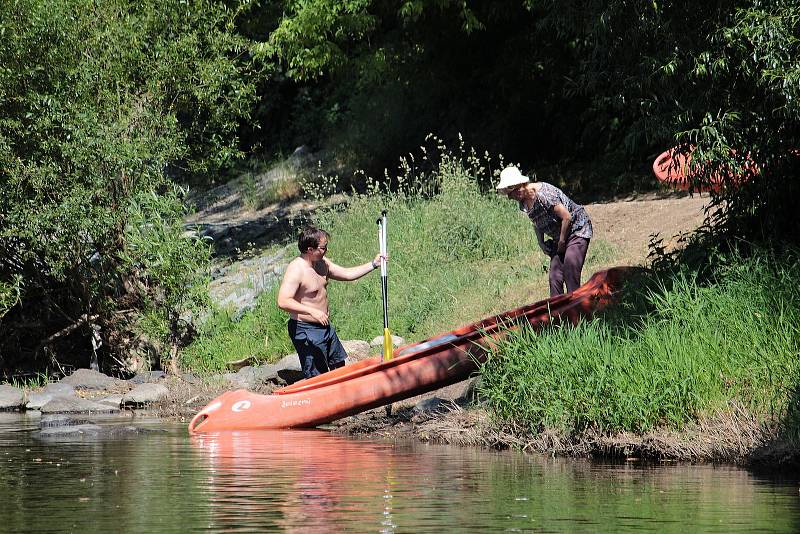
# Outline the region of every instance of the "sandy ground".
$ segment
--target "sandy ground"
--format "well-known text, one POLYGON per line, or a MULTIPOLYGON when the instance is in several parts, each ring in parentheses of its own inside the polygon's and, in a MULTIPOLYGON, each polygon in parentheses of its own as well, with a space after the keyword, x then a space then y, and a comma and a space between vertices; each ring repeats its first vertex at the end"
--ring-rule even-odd
POLYGON ((646 260, 651 237, 657 234, 667 248, 675 247, 681 234, 692 231, 702 224, 704 217, 704 207, 710 200, 708 196, 696 194, 692 196, 672 194, 674 195, 653 195, 604 203, 593 203, 585 206, 593 222, 595 237, 611 244, 619 253, 617 260, 622 264, 636 265, 642 263, 646 260))

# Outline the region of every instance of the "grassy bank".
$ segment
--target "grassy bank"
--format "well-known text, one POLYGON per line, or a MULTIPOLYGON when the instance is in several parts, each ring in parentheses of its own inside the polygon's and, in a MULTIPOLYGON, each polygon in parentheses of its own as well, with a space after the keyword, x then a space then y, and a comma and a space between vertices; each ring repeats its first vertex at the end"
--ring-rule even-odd
MULTIPOLYGON (((378 251, 376 219, 384 208, 388 211, 390 324, 392 331, 410 341, 423 339, 494 313, 544 298, 547 291, 546 259, 538 249, 532 226, 510 201, 493 193, 481 193, 479 183, 492 179, 486 163, 474 158, 444 157, 434 174, 414 177, 409 172, 393 181, 401 186, 390 193, 376 188, 369 194, 351 196, 346 204, 317 213, 314 223, 330 232, 328 257, 338 265, 349 266, 370 261, 378 251)), ((252 356, 261 361, 273 361, 292 351, 285 326, 286 316, 275 304, 277 287, 261 296, 257 307, 235 323, 225 311, 218 311, 203 327, 197 339, 182 355, 183 365, 195 369, 216 370, 224 367, 226 362, 252 356)), ((353 283, 332 282, 329 286, 331 319, 341 338, 370 340, 382 334, 383 322, 379 273, 375 272, 353 283)), ((595 239, 590 249, 585 270, 585 277, 611 258, 613 253, 607 244, 595 239)))
POLYGON ((526 330, 510 335, 483 367, 482 391, 499 422, 511 424, 531 435, 549 432, 562 436, 603 435, 628 432, 642 433, 658 429, 681 432, 695 424, 734 411, 744 411, 777 436, 797 439, 800 428, 797 416, 800 356, 800 264, 797 250, 777 256, 764 251, 746 259, 738 256, 720 257, 711 278, 699 283, 695 273, 686 270, 657 278, 653 287, 642 293, 650 313, 633 318, 620 315, 587 321, 574 328, 554 328, 541 335, 526 330))

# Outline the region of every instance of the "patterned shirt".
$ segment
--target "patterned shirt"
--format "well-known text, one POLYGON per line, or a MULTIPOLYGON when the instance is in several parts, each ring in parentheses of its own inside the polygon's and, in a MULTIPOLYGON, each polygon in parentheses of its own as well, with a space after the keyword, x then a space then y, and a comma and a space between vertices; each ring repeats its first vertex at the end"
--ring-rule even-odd
POLYGON ((570 236, 574 236, 591 239, 593 235, 592 223, 583 206, 574 202, 560 189, 546 182, 541 182, 541 187, 533 202, 533 206, 528 210, 523 201, 519 205, 521 210, 527 215, 538 230, 551 237, 557 242, 560 238, 561 224, 561 219, 555 214, 554 209, 557 204, 562 204, 571 215, 571 229, 570 236))

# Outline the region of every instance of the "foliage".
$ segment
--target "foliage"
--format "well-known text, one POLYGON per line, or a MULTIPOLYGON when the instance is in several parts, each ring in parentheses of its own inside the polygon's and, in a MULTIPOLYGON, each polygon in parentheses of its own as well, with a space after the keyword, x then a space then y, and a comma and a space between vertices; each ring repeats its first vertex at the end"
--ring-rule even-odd
POLYGON ((589 180, 572 177, 573 192, 581 182, 594 192, 618 189, 619 177, 633 170, 638 181, 625 180, 626 187, 650 186, 650 164, 659 152, 678 144, 693 146, 695 188, 705 188, 715 175, 741 176, 749 160, 760 170, 745 184, 733 184, 715 193, 712 210, 719 233, 761 241, 796 240, 799 228, 786 199, 796 196, 798 160, 790 155, 798 144, 798 29, 800 8, 788 0, 716 1, 698 13, 695 3, 684 0, 632 4, 624 0, 579 2, 533 0, 492 2, 405 2, 400 5, 365 0, 335 5, 323 0, 290 4, 270 40, 271 52, 299 84, 292 113, 298 142, 336 147, 337 157, 375 172, 401 152, 409 151, 424 132, 433 131, 449 140, 462 131, 478 145, 541 168, 567 161, 590 166, 589 180))
POLYGON ((692 175, 695 188, 706 188, 717 176, 724 176, 728 185, 715 193, 711 209, 718 234, 775 244, 782 240, 796 242, 798 224, 789 200, 799 192, 796 174, 798 163, 793 151, 798 144, 798 64, 800 21, 800 5, 786 0, 714 1, 699 17, 692 2, 678 0, 633 6, 624 1, 570 3, 529 0, 526 5, 545 12, 544 24, 555 29, 560 38, 576 39, 579 49, 576 75, 572 88, 576 93, 591 95, 591 105, 586 116, 598 119, 614 117, 623 143, 633 155, 652 145, 658 152, 678 143, 694 150, 692 175))
MULTIPOLYGON (((130 322, 119 319, 138 313, 124 283, 134 275, 121 257, 126 250, 129 228, 142 197, 162 193, 169 177, 213 171, 238 154, 235 134, 239 119, 246 117, 254 96, 254 63, 246 56, 248 41, 232 32, 235 18, 248 4, 221 4, 207 1, 127 2, 120 0, 99 3, 82 0, 18 0, 0 5, 0 189, 0 281, 7 285, 17 276, 21 277, 21 304, 10 311, 0 326, 6 356, 18 360, 41 356, 53 348, 51 340, 69 341, 70 335, 78 354, 87 354, 86 340, 92 324, 101 326, 107 352, 122 350, 110 344, 130 322)), ((179 215, 172 199, 150 205, 167 211, 149 213, 171 228, 179 215)), ((145 282, 172 288, 173 281, 155 280, 156 273, 139 272, 145 282)), ((188 272, 194 267, 193 261, 181 257, 188 272)))
POLYGON ((800 368, 796 356, 800 350, 800 294, 800 272, 796 249, 777 257, 763 250, 749 259, 735 255, 717 257, 717 267, 707 286, 698 282, 693 271, 685 269, 672 278, 662 278, 646 296, 652 313, 622 324, 595 319, 572 328, 554 328, 537 335, 529 329, 508 335, 483 367, 483 393, 501 420, 513 420, 536 432, 546 428, 578 433, 593 427, 603 432, 646 431, 660 426, 681 429, 689 422, 738 405, 769 421, 780 421, 793 413, 793 391, 800 378, 800 368))
POLYGON ((277 307, 276 303, 278 284, 260 295, 255 307, 236 321, 228 310, 216 309, 203 322, 193 343, 181 352, 180 358, 183 365, 192 369, 207 372, 217 372, 226 370, 228 362, 251 358, 256 362, 273 362, 281 357, 294 351, 286 330, 288 315, 277 307))
POLYGON ((209 302, 207 286, 209 280, 207 274, 210 256, 210 245, 192 231, 185 231, 181 222, 185 209, 180 196, 175 192, 163 195, 150 192, 140 194, 130 199, 128 208, 129 218, 124 231, 125 248, 119 256, 125 272, 130 273, 130 284, 137 286, 130 293, 136 292, 142 301, 141 312, 149 316, 151 333, 158 335, 165 344, 178 345, 190 329, 192 315, 197 315, 209 302))
MULTIPOLYGON (((268 153, 306 143, 340 171, 330 189, 367 191, 366 175, 375 176, 401 153, 412 152, 422 135, 433 130, 448 141, 464 131, 475 144, 551 175, 576 194, 611 192, 650 186, 649 165, 657 153, 677 143, 693 150, 695 184, 699 189, 721 174, 729 177, 727 186, 714 193, 710 215, 715 238, 739 239, 780 248, 800 235, 792 201, 798 194, 798 120, 800 7, 788 0, 718 0, 701 9, 687 0, 661 2, 516 0, 490 2, 346 0, 285 0, 278 2, 191 0, 144 1, 14 0, 0 4, 0 303, 3 362, 51 361, 56 353, 88 354, 88 336, 100 326, 106 354, 124 351, 137 325, 159 323, 136 291, 129 295, 132 264, 123 262, 134 206, 152 193, 171 195, 168 182, 210 183, 226 172, 245 146, 268 153), (341 177, 357 166, 368 171, 349 180, 341 177)), ((502 257, 501 243, 473 220, 453 220, 454 256, 465 262, 502 257)), ((379 178, 385 203, 400 213, 421 200, 401 191, 400 175, 379 178)), ((285 181, 263 198, 248 199, 253 207, 296 195, 297 184, 285 181)), ((411 175, 439 176, 430 162, 407 160, 411 175)), ((432 236, 440 239, 445 225, 436 213, 423 213, 432 236)), ((432 180, 422 198, 441 193, 448 182, 432 180)), ((484 209, 483 201, 458 197, 471 209, 484 209)), ((494 169, 487 169, 477 185, 484 191, 494 169)), ((377 200, 360 200, 361 210, 379 208, 377 200)), ((448 196, 418 204, 423 212, 448 196)), ((165 217, 179 217, 164 201, 165 217)), ((149 285, 153 276, 138 272, 149 285)))
POLYGON ((8 311, 8 310, 19 302, 21 277, 17 275, 10 283, 0 282, 0 320, 8 311))
POLYGON ((341 47, 350 40, 360 40, 374 28, 376 18, 367 12, 370 0, 315 0, 311 1, 292 1, 286 2, 287 11, 277 28, 269 36, 269 50, 288 65, 288 74, 300 80, 319 77, 325 72, 339 66, 345 60, 345 54, 341 47))

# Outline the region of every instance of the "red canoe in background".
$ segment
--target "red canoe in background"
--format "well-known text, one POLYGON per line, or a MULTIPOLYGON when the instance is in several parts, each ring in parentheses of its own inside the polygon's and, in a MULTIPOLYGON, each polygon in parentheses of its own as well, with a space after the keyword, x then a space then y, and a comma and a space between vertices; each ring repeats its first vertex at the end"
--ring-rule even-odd
POLYGON ((256 394, 243 389, 225 393, 211 402, 196 415, 189 424, 189 433, 196 433, 237 430, 278 429, 312 427, 344 417, 431 391, 463 380, 476 370, 494 343, 509 331, 527 323, 539 330, 547 324, 563 321, 574 323, 609 304, 633 268, 618 267, 594 274, 589 281, 570 294, 558 296, 500 314, 421 342, 395 349, 392 360, 384 361, 378 356, 358 362, 275 391, 270 395, 256 394))
MULTIPOLYGON (((691 180, 692 174, 690 169, 692 153, 694 149, 690 147, 674 147, 660 154, 653 163, 653 172, 659 181, 675 189, 689 191, 693 185, 691 180)), ((725 186, 726 177, 729 184, 735 184, 747 179, 758 170, 754 162, 748 159, 745 174, 737 175, 730 173, 716 172, 711 175, 708 183, 699 187, 696 181, 694 185, 694 191, 703 192, 711 191, 718 192, 725 186)))

